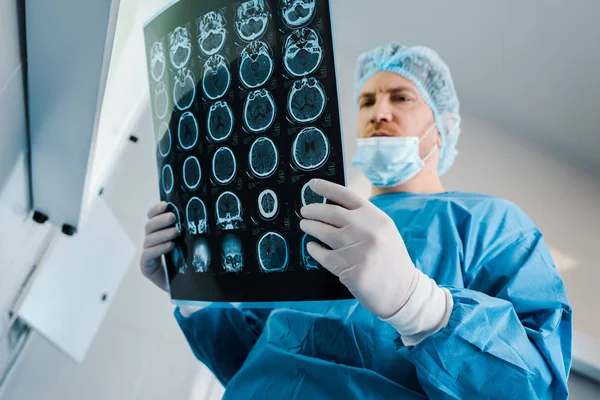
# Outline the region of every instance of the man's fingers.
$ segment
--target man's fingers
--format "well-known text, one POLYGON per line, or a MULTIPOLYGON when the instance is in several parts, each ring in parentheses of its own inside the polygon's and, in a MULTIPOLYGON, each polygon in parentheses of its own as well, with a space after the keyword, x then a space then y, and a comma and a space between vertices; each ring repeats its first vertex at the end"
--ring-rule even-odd
POLYGON ((160 257, 166 254, 172 250, 174 246, 174 242, 168 242, 144 250, 141 257, 141 269, 145 276, 149 276, 155 273, 157 269, 162 268, 160 257))
POLYGON ((148 219, 150 219, 158 215, 165 213, 167 210, 168 205, 167 202, 161 201, 151 207, 147 214, 148 219))
POLYGON ((344 207, 350 210, 357 209, 366 201, 351 189, 338 184, 321 179, 312 179, 309 184, 312 191, 319 195, 324 197, 331 201, 344 207))
POLYGON ((324 243, 333 249, 337 249, 346 245, 345 240, 345 235, 341 234, 340 229, 318 221, 303 219, 300 223, 300 228, 306 233, 324 243))
POLYGON ((146 236, 147 235, 172 226, 176 223, 176 215, 170 212, 167 212, 154 217, 147 221, 145 229, 146 236))
POLYGON ((165 229, 146 235, 143 246, 145 249, 149 248, 169 242, 173 240, 179 236, 178 228, 171 228, 165 229))
POLYGON ((345 260, 339 256, 339 250, 331 250, 327 249, 322 245, 318 243, 313 241, 314 242, 309 242, 306 246, 308 252, 310 256, 314 259, 326 269, 334 275, 339 277, 340 273, 347 268, 346 267, 345 260))
POLYGON ((309 255, 325 268, 329 270, 328 264, 327 262, 328 258, 327 256, 330 251, 320 244, 316 242, 312 241, 312 242, 307 243, 306 248, 309 255))
POLYGON ((350 214, 349 210, 337 205, 331 204, 310 204, 301 208, 300 212, 303 217, 307 219, 320 221, 335 227, 341 228, 351 223, 350 214))

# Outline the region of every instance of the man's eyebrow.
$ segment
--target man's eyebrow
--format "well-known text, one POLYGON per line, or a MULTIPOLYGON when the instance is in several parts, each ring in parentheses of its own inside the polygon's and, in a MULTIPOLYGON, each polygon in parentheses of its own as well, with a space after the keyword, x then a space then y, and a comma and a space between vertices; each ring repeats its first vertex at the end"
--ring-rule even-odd
POLYGON ((396 86, 398 87, 394 87, 387 90, 388 93, 394 93, 409 92, 415 94, 415 90, 412 88, 408 86, 396 86))
MULTIPOLYGON (((386 93, 393 94, 408 92, 414 94, 416 94, 416 90, 408 86, 396 86, 385 90, 386 93)), ((373 98, 376 94, 372 92, 366 92, 359 95, 359 100, 365 98, 373 98)))

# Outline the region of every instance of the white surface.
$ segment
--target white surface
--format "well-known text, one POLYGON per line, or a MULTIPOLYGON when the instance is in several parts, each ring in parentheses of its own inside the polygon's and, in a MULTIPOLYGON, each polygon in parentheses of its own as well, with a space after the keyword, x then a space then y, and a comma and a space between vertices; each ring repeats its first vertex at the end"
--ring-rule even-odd
POLYGON ((575 331, 573 339, 574 343, 573 347, 574 359, 573 368, 583 375, 595 380, 600 383, 600 341, 581 332, 575 331))
POLYGON ((8 334, 12 319, 9 314, 17 300, 22 287, 39 255, 39 249, 44 248, 45 244, 52 234, 52 230, 50 224, 40 225, 34 222, 28 214, 15 212, 13 208, 6 205, 0 196, 0 219, 1 223, 0 234, 0 373, 13 353, 14 349, 8 338, 8 334))
POLYGON ((0 392, 0 400, 215 400, 221 398, 223 390, 221 386, 207 369, 195 359, 176 323, 168 297, 145 280, 139 272, 135 262, 130 265, 121 286, 83 362, 76 363, 40 334, 34 333, 13 371, 0 392))
POLYGON ((116 22, 116 13, 119 0, 90 0, 83 2, 75 0, 56 0, 51 2, 43 1, 25 1, 27 48, 27 63, 30 141, 34 208, 47 214, 52 222, 60 226, 64 224, 78 226, 86 182, 89 172, 88 167, 92 156, 109 64, 110 51, 116 22))
POLYGON ((129 136, 147 104, 147 94, 148 88, 143 36, 141 32, 141 19, 144 14, 140 9, 136 1, 122 1, 120 5, 118 23, 115 33, 109 69, 94 150, 93 158, 89 168, 84 197, 82 214, 86 214, 96 195, 112 172, 129 136))
POLYGON ((0 89, 0 195, 1 201, 24 212, 29 209, 29 180, 26 165, 27 144, 26 131, 25 102, 23 84, 23 67, 18 65, 6 83, 3 89, 0 89))
POLYGON ((26 322, 53 342, 75 360, 81 362, 91 344, 126 270, 126 266, 130 264, 135 252, 135 248, 106 204, 102 197, 98 197, 88 220, 79 233, 71 237, 61 234, 57 236, 41 262, 40 269, 18 313, 26 322), (100 300, 104 293, 108 296, 106 301, 100 300))
POLYGON ((21 63, 21 56, 22 50, 19 41, 19 31, 18 4, 19 0, 0 0, 0 50, 2 50, 2 61, 0 64, 0 93, 10 77, 21 63))

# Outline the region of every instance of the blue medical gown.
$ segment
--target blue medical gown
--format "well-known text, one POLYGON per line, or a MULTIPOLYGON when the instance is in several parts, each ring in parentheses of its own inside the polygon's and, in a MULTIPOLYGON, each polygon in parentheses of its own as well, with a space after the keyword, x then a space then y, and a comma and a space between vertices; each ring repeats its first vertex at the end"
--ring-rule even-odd
POLYGON ((394 220, 417 267, 452 293, 454 305, 448 325, 413 347, 404 346, 397 331, 355 302, 306 305, 291 309, 271 309, 204 308, 184 319, 176 308, 175 316, 196 357, 210 368, 226 389, 225 399, 370 399, 393 398, 418 399, 550 399, 567 397, 567 380, 572 356, 572 314, 563 284, 541 233, 527 216, 511 202, 483 195, 451 192, 438 194, 386 194, 373 197, 371 201, 394 220))

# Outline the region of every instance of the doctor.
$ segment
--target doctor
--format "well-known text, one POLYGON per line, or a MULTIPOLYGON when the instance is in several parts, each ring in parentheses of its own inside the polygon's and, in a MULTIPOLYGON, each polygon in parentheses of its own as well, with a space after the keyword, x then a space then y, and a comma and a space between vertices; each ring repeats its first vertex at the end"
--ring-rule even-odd
MULTIPOLYGON (((565 289, 543 237, 532 221, 514 204, 487 195, 445 191, 439 178, 453 164, 460 127, 459 104, 448 67, 432 49, 391 44, 376 48, 358 57, 355 94, 359 109, 357 152, 352 162, 373 184, 371 200, 364 199, 348 188, 319 179, 311 181, 311 190, 337 204, 312 204, 301 208, 301 229, 329 246, 330 250, 312 241, 307 251, 346 285, 358 301, 351 305, 332 304, 291 309, 262 310, 206 308, 198 310, 175 310, 175 316, 196 357, 208 366, 226 388, 225 398, 305 399, 426 398, 544 399, 567 398, 567 380, 571 364, 572 316, 565 289)), ((173 249, 175 215, 166 212, 166 203, 159 203, 149 211, 141 267, 143 274, 160 287, 167 289, 160 256, 173 249)))

